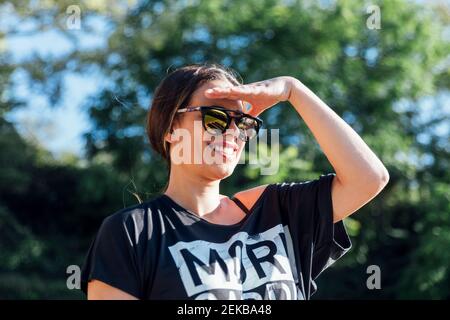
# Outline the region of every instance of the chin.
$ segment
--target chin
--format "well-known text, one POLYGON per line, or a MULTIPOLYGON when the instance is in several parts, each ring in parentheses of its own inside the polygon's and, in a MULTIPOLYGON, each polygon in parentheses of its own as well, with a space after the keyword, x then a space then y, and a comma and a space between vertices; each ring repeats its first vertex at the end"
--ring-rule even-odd
POLYGON ((235 164, 217 164, 210 166, 209 166, 208 170, 210 174, 208 175, 215 178, 216 179, 224 179, 228 177, 233 173, 236 166, 235 164))

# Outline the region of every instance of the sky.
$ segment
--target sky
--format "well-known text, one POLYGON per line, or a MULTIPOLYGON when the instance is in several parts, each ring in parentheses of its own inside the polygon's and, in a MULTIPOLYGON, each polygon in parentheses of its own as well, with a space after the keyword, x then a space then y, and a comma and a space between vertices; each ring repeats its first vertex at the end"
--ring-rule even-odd
MULTIPOLYGON (((100 90, 107 79, 102 78, 101 74, 76 74, 68 72, 64 80, 65 89, 60 105, 52 107, 44 96, 30 89, 24 80, 25 74, 20 70, 16 70, 13 74, 14 83, 14 94, 25 99, 27 106, 16 110, 7 115, 7 119, 15 123, 17 128, 22 135, 36 140, 47 149, 56 157, 69 152, 84 157, 84 146, 83 133, 89 131, 91 125, 83 104, 88 96, 93 94, 100 90)), ((50 59, 73 50, 73 44, 57 31, 52 30, 36 34, 23 36, 7 36, 5 46, 11 54, 14 61, 19 62, 27 58, 30 54, 37 53, 50 59)), ((108 30, 105 23, 100 18, 94 18, 95 20, 85 21, 97 31, 93 34, 83 33, 83 28, 73 31, 79 40, 79 49, 91 49, 106 46, 108 30)), ((450 101, 448 92, 434 96, 425 97, 420 105, 422 110, 422 118, 425 119, 434 114, 437 107, 445 115, 450 115, 450 101)), ((17 23, 12 15, 5 10, 0 10, 0 30, 8 29, 8 24, 17 23)), ((449 124, 445 124, 436 129, 442 135, 449 135, 449 124)), ((22 23, 24 30, 34 28, 30 24, 22 23)), ((426 140, 426 134, 418 138, 426 140)), ((401 108, 401 101, 397 107, 401 108)))
MULTIPOLYGON (((23 98, 27 103, 26 107, 15 110, 7 115, 7 119, 15 123, 20 133, 26 137, 36 140, 47 149, 56 157, 69 152, 84 157, 84 141, 82 135, 90 129, 90 122, 83 104, 88 96, 92 95, 102 88, 104 80, 100 74, 78 74, 67 72, 64 81, 64 87, 62 100, 58 106, 51 106, 44 95, 40 94, 28 86, 25 73, 18 69, 13 72, 14 85, 13 89, 16 96, 23 98)), ((73 44, 57 31, 52 30, 32 35, 7 36, 4 45, 11 54, 11 58, 15 62, 26 60, 31 54, 36 53, 49 59, 65 54, 73 50, 73 44)), ((83 34, 82 30, 74 30, 79 40, 79 49, 90 49, 106 45, 105 31, 101 21, 93 21, 98 30, 97 34, 83 34)), ((14 19, 4 11, 0 15, 0 27, 5 28, 7 23, 14 23, 14 19)), ((33 27, 25 24, 22 29, 28 29, 33 27)))

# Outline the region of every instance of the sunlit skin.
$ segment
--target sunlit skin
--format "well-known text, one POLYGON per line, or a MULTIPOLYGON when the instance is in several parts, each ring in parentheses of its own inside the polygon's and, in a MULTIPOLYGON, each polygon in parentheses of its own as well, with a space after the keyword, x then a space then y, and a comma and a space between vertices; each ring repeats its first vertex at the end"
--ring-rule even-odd
MULTIPOLYGON (((251 104, 249 111, 244 103, 245 112, 256 116, 281 101, 289 101, 310 130, 332 166, 336 175, 332 183, 333 221, 337 222, 352 214, 371 200, 385 187, 389 180, 388 172, 383 164, 356 132, 316 95, 296 78, 284 76, 240 86, 232 86, 227 82, 218 80, 205 84, 195 92, 191 105, 220 105, 231 109, 242 107, 243 100, 251 104)), ((219 193, 220 180, 230 175, 235 167, 235 162, 218 166, 172 166, 168 190, 165 193, 182 206, 210 222, 224 225, 239 222, 246 214, 227 197, 219 193), (189 190, 183 186, 189 185, 189 190)), ((88 299, 128 299, 135 298, 126 293, 96 280, 89 283, 88 299)), ((263 185, 251 189, 238 192, 235 196, 250 209, 267 186, 263 185)), ((189 130, 195 117, 200 117, 200 113, 192 112, 182 119, 179 125, 189 130)), ((239 153, 245 144, 239 143, 239 153)))
MULTIPOLYGON (((218 136, 211 135, 201 127, 201 112, 197 111, 193 112, 179 113, 173 125, 174 130, 184 129, 189 133, 190 141, 174 141, 173 135, 166 136, 166 141, 170 142, 172 152, 179 147, 184 142, 184 147, 189 147, 191 163, 174 164, 172 160, 170 181, 169 188, 172 190, 168 193, 175 195, 172 189, 176 186, 180 186, 181 181, 180 178, 186 180, 196 185, 203 186, 214 184, 214 188, 205 190, 210 190, 215 193, 209 193, 207 196, 218 195, 218 186, 221 180, 229 176, 233 173, 245 144, 245 142, 238 138, 238 129, 234 121, 232 121, 229 129, 225 134, 218 136), (215 143, 222 144, 224 141, 237 148, 236 154, 231 159, 224 157, 220 157, 212 150, 207 148, 210 143, 215 143), (201 158, 203 154, 211 154, 215 161, 211 165, 201 158), (197 152, 197 159, 202 159, 202 163, 192 163, 197 152), (198 125, 197 132, 194 131, 194 125, 198 125), (194 148, 195 144, 199 144, 200 148, 194 148)), ((229 82, 220 80, 214 80, 203 85, 194 92, 188 107, 207 106, 220 106, 231 110, 242 111, 242 101, 226 99, 211 99, 206 97, 204 93, 208 89, 216 87, 227 87, 232 86, 229 82)), ((196 208, 195 212, 202 216, 205 210, 200 208, 196 208)), ((174 159, 176 155, 172 154, 170 159, 174 159)))

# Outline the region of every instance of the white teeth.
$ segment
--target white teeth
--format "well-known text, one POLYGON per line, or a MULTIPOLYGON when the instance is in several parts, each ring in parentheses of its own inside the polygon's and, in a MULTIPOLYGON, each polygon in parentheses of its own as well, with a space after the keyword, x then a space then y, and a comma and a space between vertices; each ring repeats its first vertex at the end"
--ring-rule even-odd
POLYGON ((222 146, 214 146, 214 150, 218 152, 221 152, 225 154, 230 155, 234 154, 234 148, 230 147, 225 147, 225 148, 222 146))
POLYGON ((225 147, 227 148, 224 148, 224 153, 231 155, 234 153, 234 149, 229 147, 225 147))

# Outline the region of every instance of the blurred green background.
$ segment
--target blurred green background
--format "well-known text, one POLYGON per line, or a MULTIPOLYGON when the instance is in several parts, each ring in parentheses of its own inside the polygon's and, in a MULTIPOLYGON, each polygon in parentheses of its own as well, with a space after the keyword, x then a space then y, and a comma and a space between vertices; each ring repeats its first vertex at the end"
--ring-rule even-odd
MULTIPOLYGON (((323 1, 267 0, 95 1, 18 0, 0 2, 0 299, 84 299, 80 290, 69 290, 66 285, 68 265, 82 265, 88 248, 103 218, 122 208, 154 197, 164 185, 167 179, 164 163, 151 150, 145 135, 145 116, 155 87, 168 71, 188 63, 217 62, 236 69, 247 83, 282 75, 291 75, 301 80, 352 126, 383 161, 390 173, 390 182, 378 197, 345 221, 353 242, 353 249, 335 265, 320 276, 315 299, 450 299, 450 170, 449 166, 450 88, 450 4, 445 1, 323 1), (62 146, 72 144, 63 131, 49 136, 44 134, 49 128, 40 116, 60 123, 69 129, 79 124, 81 114, 87 123, 80 136, 81 152, 55 152, 50 146, 54 139, 62 139, 62 146), (369 290, 366 285, 368 265, 378 265, 381 269, 381 290, 369 290), (380 28, 372 28, 373 13, 371 4, 380 8, 380 28), (25 121, 16 114, 36 115, 35 122, 25 121), (27 49, 30 44, 48 51, 27 49), (79 8, 80 26, 75 19, 79 8), (81 89, 89 93, 80 98, 81 89), (72 106, 72 113, 64 111, 72 106)), ((281 104, 262 114, 267 128, 280 128, 280 168, 276 175, 263 176, 257 167, 239 165, 233 176, 222 182, 222 194, 230 195, 239 190, 265 183, 310 180, 333 170, 305 125, 291 106, 281 104)))

